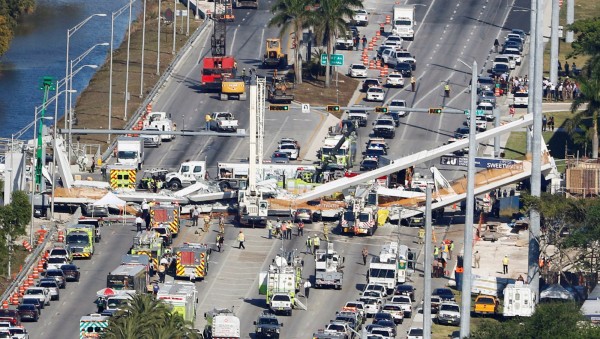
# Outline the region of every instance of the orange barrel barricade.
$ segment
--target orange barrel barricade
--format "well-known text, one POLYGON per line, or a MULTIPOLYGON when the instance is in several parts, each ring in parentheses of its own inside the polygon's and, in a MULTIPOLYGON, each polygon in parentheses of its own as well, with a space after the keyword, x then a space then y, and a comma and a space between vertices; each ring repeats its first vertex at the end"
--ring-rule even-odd
POLYGON ((25 290, 25 286, 21 285, 22 286, 19 286, 18 292, 20 296, 24 295, 25 290))
POLYGON ((2 308, 4 309, 8 309, 9 307, 9 302, 6 300, 5 299, 2 303, 2 308))
POLYGON ((18 305, 19 303, 19 294, 17 293, 13 293, 12 297, 11 298, 11 304, 14 305, 18 305))
POLYGON ((379 37, 380 36, 380 32, 378 29, 376 32, 376 36, 379 37))
POLYGON ((28 280, 29 279, 25 279, 23 283, 23 285, 24 289, 28 288, 30 285, 31 287, 31 285, 28 280))
POLYGON ((32 275, 34 279, 38 279, 39 277, 39 273, 40 273, 37 267, 37 266, 33 268, 33 272, 32 275))
POLYGON ((42 272, 44 268, 44 262, 41 258, 38 262, 37 268, 39 272, 42 272))
POLYGON ((500 89, 499 87, 495 87, 494 94, 497 98, 498 97, 500 96, 500 89))
POLYGON ((30 243, 26 240, 24 240, 22 244, 25 249, 30 252, 32 251, 32 247, 30 243))
POLYGON ((375 62, 374 60, 370 60, 369 65, 369 69, 375 69, 375 62))
POLYGON ((377 59, 377 64, 376 66, 378 70, 381 70, 382 68, 382 61, 380 58, 378 61, 377 59))
POLYGON ((58 242, 64 242, 64 231, 59 229, 57 238, 58 242))
POLYGON ((368 50, 371 51, 373 50, 374 46, 374 44, 372 40, 371 42, 369 42, 368 46, 368 50))
POLYGON ((386 15, 385 24, 391 24, 391 17, 390 15, 386 15))
POLYGON ((34 281, 33 274, 30 274, 27 279, 27 281, 29 285, 29 286, 33 286, 34 285, 34 281))

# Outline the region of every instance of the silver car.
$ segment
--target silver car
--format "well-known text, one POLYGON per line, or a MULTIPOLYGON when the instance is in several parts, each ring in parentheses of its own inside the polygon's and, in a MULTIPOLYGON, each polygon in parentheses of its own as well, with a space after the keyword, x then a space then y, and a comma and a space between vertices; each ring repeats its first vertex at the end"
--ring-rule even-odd
POLYGON ((52 300, 59 300, 60 298, 59 286, 57 282, 53 278, 49 278, 47 279, 42 279, 38 282, 37 286, 39 287, 43 287, 47 289, 48 289, 51 299, 52 300))

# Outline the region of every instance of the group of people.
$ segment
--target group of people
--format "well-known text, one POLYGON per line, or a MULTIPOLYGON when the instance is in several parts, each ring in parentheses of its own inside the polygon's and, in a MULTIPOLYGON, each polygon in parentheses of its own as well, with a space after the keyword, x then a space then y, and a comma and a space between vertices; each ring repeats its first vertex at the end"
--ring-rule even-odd
POLYGON ((297 230, 296 236, 304 236, 304 222, 300 221, 295 225, 292 221, 286 220, 282 221, 279 219, 277 219, 274 225, 269 219, 267 222, 268 238, 271 239, 274 237, 284 239, 291 240, 292 238, 294 228, 298 229, 297 230))
POLYGON ((553 116, 547 117, 544 113, 542 120, 542 131, 554 131, 555 123, 554 118, 553 116))
POLYGON ((142 179, 144 182, 144 187, 153 192, 153 193, 157 193, 164 187, 165 183, 165 182, 161 177, 153 175, 154 176, 142 179))
POLYGON ((567 76, 565 79, 559 79, 557 84, 552 83, 548 78, 544 78, 542 83, 543 97, 544 100, 557 101, 571 100, 579 96, 579 89, 577 83, 575 82, 567 76))

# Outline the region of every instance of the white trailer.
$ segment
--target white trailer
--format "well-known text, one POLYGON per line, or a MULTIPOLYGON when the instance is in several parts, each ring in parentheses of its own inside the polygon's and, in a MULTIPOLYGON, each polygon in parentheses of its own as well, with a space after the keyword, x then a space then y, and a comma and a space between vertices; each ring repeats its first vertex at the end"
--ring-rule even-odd
POLYGON ((517 316, 524 317, 528 317, 532 316, 535 310, 536 302, 536 294, 530 285, 518 281, 513 284, 508 284, 504 290, 503 295, 504 293, 503 317, 513 317, 517 316))
POLYGON ((144 153, 144 139, 137 137, 119 137, 117 140, 117 164, 120 164, 132 166, 136 166, 140 171, 144 161, 145 154, 144 153))
POLYGON ((413 40, 416 23, 415 18, 415 9, 414 5, 402 5, 400 6, 394 6, 393 11, 392 33, 401 37, 405 39, 413 40))

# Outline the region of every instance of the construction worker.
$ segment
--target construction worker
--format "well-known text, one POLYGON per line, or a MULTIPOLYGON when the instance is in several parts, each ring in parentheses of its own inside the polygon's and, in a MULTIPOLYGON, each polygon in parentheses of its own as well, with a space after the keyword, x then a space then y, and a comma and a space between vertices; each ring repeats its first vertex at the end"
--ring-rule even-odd
POLYGON ((449 98, 450 96, 450 87, 449 82, 446 82, 445 86, 444 84, 444 89, 445 97, 449 98))
POLYGON ((411 76, 411 80, 410 80, 412 92, 415 92, 416 88, 416 78, 413 76, 411 76))
POLYGON ((329 228, 326 223, 325 225, 324 223, 323 232, 324 236, 326 241, 329 242, 328 233, 329 235, 329 228))
POLYGON ((212 119, 211 115, 207 113, 205 116, 206 128, 207 132, 210 128, 210 124, 212 120, 212 119))
POLYGON ((503 274, 507 274, 508 273, 508 269, 509 259, 507 255, 506 254, 502 260, 503 268, 503 274))
POLYGON ((244 243, 245 239, 245 235, 244 235, 243 231, 240 230, 238 235, 237 239, 239 243, 238 249, 245 249, 244 243))
POLYGON ((294 225, 293 222, 289 221, 287 223, 287 237, 290 241, 292 239, 293 229, 294 225))
POLYGON ((439 254, 439 250, 438 246, 435 246, 434 249, 434 258, 438 258, 439 254))
POLYGON ((308 235, 306 242, 306 251, 307 255, 308 253, 313 254, 312 247, 312 238, 309 236, 308 235))
POLYGON ((366 265, 368 254, 368 249, 365 247, 363 247, 362 251, 363 265, 367 266, 366 265))
POLYGON ((219 217, 219 228, 221 233, 225 233, 225 224, 224 215, 222 212, 221 215, 219 217))
POLYGON ((287 222, 285 221, 281 223, 281 239, 287 239, 287 234, 288 236, 287 229, 287 222))
POLYGON ((270 220, 267 220, 267 222, 266 227, 268 231, 268 239, 272 239, 273 227, 273 226, 270 220))
POLYGON ((207 214, 204 218, 204 232, 208 232, 210 225, 210 214, 207 214))
POLYGON ((316 253, 316 249, 317 251, 320 247, 320 239, 317 234, 315 234, 312 241, 313 243, 313 253, 316 253))
POLYGON ((304 226, 305 226, 302 220, 300 220, 300 222, 298 224, 298 231, 297 236, 303 236, 304 226))
POLYGON ((452 240, 449 245, 449 260, 452 260, 452 254, 454 250, 454 243, 452 240))

